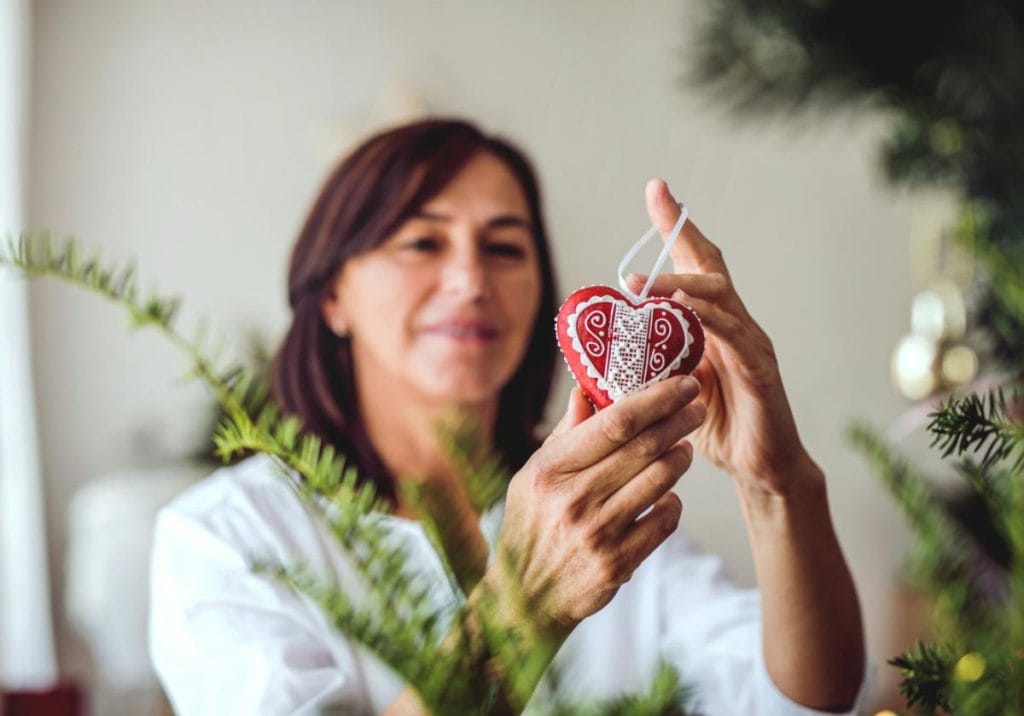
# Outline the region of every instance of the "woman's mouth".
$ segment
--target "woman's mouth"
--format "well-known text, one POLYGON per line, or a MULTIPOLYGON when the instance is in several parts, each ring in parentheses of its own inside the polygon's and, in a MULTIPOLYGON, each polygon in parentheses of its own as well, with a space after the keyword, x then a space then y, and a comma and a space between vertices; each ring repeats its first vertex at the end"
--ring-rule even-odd
POLYGON ((477 321, 466 321, 457 320, 453 321, 443 321, 427 325, 423 332, 428 335, 435 336, 461 343, 487 343, 497 339, 498 335, 498 330, 488 323, 477 321))

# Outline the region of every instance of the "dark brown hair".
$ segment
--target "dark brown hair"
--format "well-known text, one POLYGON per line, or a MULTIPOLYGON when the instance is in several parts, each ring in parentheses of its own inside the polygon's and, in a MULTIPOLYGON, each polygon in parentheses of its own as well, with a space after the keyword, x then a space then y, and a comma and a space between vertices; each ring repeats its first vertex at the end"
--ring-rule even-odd
POLYGON ((525 195, 533 224, 542 288, 538 314, 524 359, 501 393, 494 442, 509 467, 516 470, 537 446, 535 431, 542 419, 556 361, 553 328, 556 289, 535 170, 522 152, 504 140, 486 135, 466 121, 431 119, 401 126, 371 137, 346 157, 328 178, 310 211, 293 250, 288 276, 288 295, 293 314, 292 323, 271 367, 273 397, 285 412, 299 416, 305 430, 333 445, 359 468, 361 479, 375 482, 380 495, 394 502, 396 487, 367 435, 359 415, 350 341, 336 337, 323 320, 320 305, 344 261, 379 246, 406 220, 443 189, 474 156, 483 151, 500 158, 515 175, 525 195))

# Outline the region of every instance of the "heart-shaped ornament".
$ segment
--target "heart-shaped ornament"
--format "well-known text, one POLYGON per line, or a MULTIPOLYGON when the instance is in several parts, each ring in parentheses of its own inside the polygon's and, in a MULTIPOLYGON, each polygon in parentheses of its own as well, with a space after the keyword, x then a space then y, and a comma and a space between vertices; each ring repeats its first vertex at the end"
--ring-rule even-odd
POLYGON ((635 304, 618 291, 608 286, 589 286, 573 292, 562 305, 556 319, 556 330, 560 348, 574 377, 595 406, 604 408, 623 397, 671 376, 691 373, 700 362, 704 348, 704 335, 698 316, 688 307, 665 297, 650 298, 635 304))

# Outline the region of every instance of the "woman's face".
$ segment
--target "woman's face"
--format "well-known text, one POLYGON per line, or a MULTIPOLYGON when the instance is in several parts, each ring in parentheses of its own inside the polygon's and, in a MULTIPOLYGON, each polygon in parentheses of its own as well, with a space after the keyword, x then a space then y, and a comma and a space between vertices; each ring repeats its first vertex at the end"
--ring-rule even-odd
POLYGON ((500 159, 489 153, 480 153, 438 194, 399 227, 381 246, 348 261, 335 279, 333 294, 323 303, 323 317, 336 333, 347 332, 350 337, 358 387, 382 395, 395 393, 464 404, 494 399, 516 370, 528 346, 540 300, 541 280, 528 204, 516 177, 500 159))

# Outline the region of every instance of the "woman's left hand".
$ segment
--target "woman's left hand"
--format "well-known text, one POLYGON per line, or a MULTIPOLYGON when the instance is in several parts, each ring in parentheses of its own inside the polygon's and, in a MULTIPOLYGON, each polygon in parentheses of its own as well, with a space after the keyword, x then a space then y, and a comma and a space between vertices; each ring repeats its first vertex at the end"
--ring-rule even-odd
MULTIPOLYGON (((672 252, 675 273, 657 277, 653 292, 670 296, 693 307, 702 319, 706 339, 705 356, 693 374, 702 385, 700 396, 708 407, 703 424, 689 436, 690 443, 706 457, 729 472, 737 484, 746 518, 761 599, 765 668, 778 689, 793 701, 821 711, 846 711, 852 708, 862 681, 864 654, 862 624, 856 591, 830 520, 823 473, 813 462, 801 443, 783 386, 772 343, 749 314, 736 292, 720 250, 687 220, 672 252)), ((667 237, 681 212, 664 182, 656 180, 647 184, 646 202, 652 221, 667 237)))
MULTIPOLYGON (((671 252, 675 273, 657 276, 650 294, 668 296, 695 309, 701 320, 706 336, 705 356, 693 374, 702 385, 700 397, 707 405, 706 421, 690 438, 700 453, 747 486, 774 495, 786 495, 793 486, 791 476, 804 475, 810 459, 800 440, 782 383, 772 342, 748 312, 733 285, 721 252, 688 218, 671 252)), ((664 181, 655 179, 646 184, 647 211, 664 238, 669 236, 681 210, 664 181)), ((646 276, 630 276, 630 289, 641 291, 646 276)))

